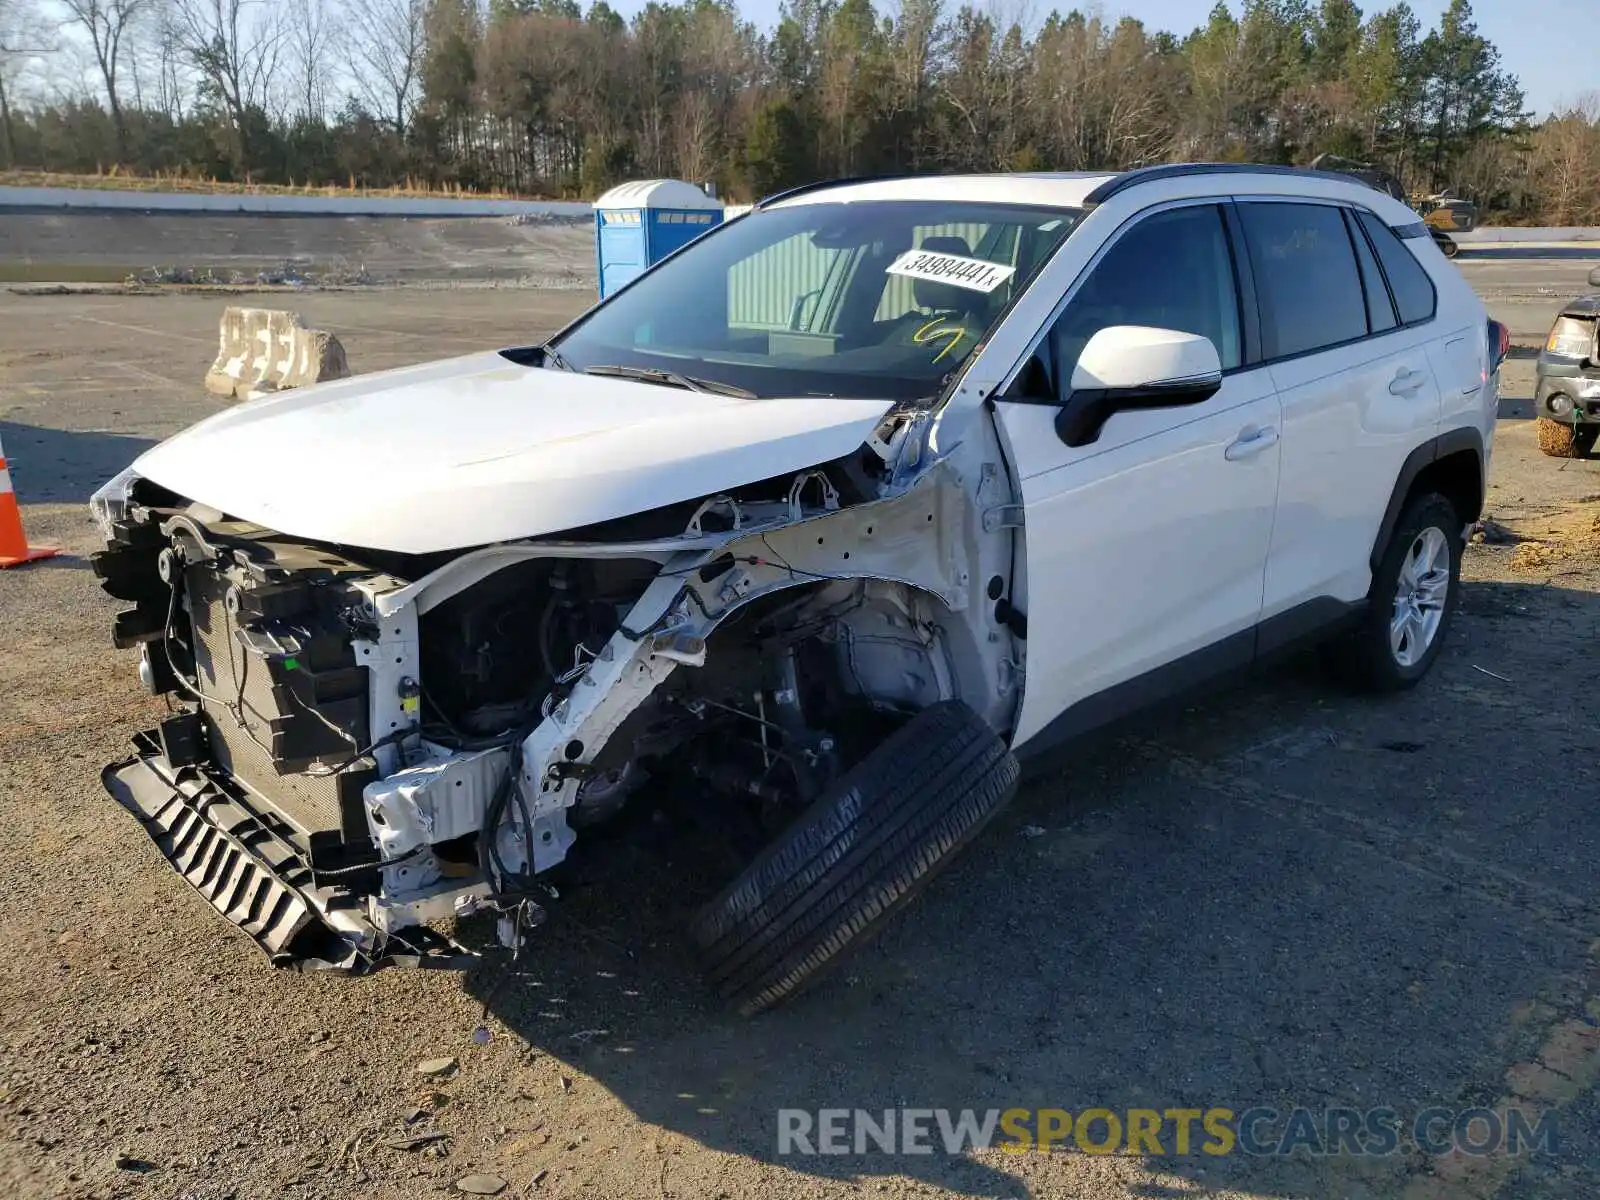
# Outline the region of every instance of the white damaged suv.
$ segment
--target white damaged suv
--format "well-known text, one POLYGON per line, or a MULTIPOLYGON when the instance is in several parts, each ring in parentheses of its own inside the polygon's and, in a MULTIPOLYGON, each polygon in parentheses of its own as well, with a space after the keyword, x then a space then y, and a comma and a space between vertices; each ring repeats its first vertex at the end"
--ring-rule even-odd
POLYGON ((501 941, 520 945, 551 896, 542 879, 593 825, 661 795, 746 847, 745 868, 701 908, 688 933, 716 989, 746 1013, 781 1002, 866 937, 978 831, 1015 790, 1019 761, 1209 677, 1308 641, 1337 647, 1329 666, 1372 689, 1409 687, 1430 669, 1452 621, 1464 528, 1480 516, 1505 337, 1408 208, 1349 179, 1274 168, 1180 165, 1117 174, 923 178, 825 184, 778 195, 670 257, 549 341, 286 392, 226 409, 150 451, 93 498, 108 546, 94 561, 105 590, 129 603, 114 625, 149 688, 177 705, 104 779, 185 878, 281 964, 359 969, 459 955, 436 922, 482 909, 498 912, 501 941))

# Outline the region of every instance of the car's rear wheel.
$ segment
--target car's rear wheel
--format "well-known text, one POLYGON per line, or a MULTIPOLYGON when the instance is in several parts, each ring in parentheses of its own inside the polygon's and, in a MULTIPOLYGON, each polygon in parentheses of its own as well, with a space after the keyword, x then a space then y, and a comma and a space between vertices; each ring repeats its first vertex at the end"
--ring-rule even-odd
POLYGON ((1324 647, 1324 662, 1337 677, 1364 690, 1387 692, 1410 688, 1426 674, 1441 649, 1453 616, 1459 585, 1463 522, 1454 504, 1440 493, 1426 493, 1412 499, 1402 513, 1373 577, 1365 613, 1354 630, 1324 647))
POLYGON ((848 951, 869 939, 984 827, 1015 791, 1019 765, 1005 744, 973 710, 959 701, 944 701, 917 714, 839 780, 696 916, 689 930, 714 989, 747 1016, 771 1007, 818 979, 848 951))

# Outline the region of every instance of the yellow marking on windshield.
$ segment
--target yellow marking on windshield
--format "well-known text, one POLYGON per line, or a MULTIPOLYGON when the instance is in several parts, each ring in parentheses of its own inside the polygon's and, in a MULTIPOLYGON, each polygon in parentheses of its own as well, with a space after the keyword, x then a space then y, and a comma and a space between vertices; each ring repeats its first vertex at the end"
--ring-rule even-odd
POLYGON ((941 338, 947 339, 946 345, 932 360, 935 364, 951 353, 967 334, 964 326, 947 324, 945 318, 935 318, 919 328, 913 336, 914 343, 919 346, 934 342, 941 338))

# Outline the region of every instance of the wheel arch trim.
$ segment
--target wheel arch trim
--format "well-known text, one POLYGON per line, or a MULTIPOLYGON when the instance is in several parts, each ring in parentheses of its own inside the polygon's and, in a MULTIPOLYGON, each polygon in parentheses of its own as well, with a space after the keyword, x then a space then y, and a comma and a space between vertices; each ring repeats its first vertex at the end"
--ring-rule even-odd
POLYGON ((1478 512, 1472 513, 1469 520, 1475 520, 1481 515, 1486 489, 1485 445, 1482 434, 1476 427, 1462 426, 1444 432, 1415 447, 1403 462, 1377 532, 1369 557, 1369 568, 1376 570, 1410 493, 1418 478, 1435 463, 1455 455, 1469 453, 1475 458, 1479 472, 1478 512))

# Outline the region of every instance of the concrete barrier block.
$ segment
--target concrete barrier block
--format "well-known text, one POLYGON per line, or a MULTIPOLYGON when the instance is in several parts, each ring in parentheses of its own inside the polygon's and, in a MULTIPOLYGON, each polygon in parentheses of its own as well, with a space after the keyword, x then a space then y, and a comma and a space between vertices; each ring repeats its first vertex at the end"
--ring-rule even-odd
POLYGON ((208 392, 235 399, 346 377, 350 374, 344 348, 333 334, 304 326, 298 313, 282 310, 228 307, 220 322, 218 356, 204 379, 208 392))

